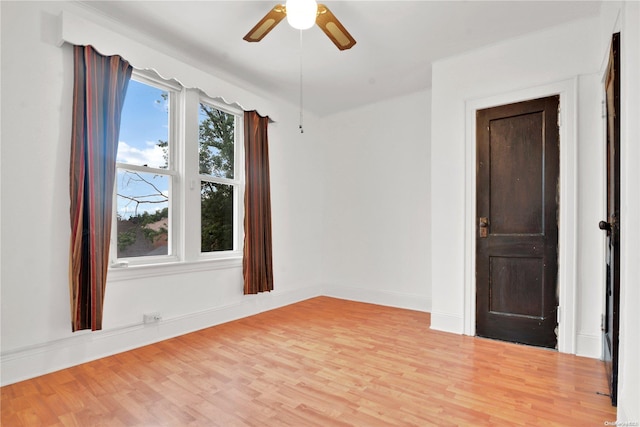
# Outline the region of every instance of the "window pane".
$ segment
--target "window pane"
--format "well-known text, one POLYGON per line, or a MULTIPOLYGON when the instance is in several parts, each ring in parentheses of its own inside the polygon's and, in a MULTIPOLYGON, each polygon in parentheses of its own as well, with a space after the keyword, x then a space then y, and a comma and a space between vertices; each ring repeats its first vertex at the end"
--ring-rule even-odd
POLYGON ((169 92, 160 89, 131 79, 129 84, 123 107, 117 157, 117 162, 122 163, 159 168, 168 168, 169 152, 167 147, 169 126, 169 92))
POLYGON ((235 127, 235 116, 219 110, 209 105, 201 103, 199 115, 199 174, 227 178, 234 178, 234 149, 235 127))
POLYGON ((138 172, 119 169, 117 175, 117 258, 147 256, 168 255, 169 225, 169 192, 170 176, 138 172))
POLYGON ((234 249, 233 240, 233 220, 234 216, 233 197, 233 186, 203 181, 201 183, 201 252, 225 251, 234 249))

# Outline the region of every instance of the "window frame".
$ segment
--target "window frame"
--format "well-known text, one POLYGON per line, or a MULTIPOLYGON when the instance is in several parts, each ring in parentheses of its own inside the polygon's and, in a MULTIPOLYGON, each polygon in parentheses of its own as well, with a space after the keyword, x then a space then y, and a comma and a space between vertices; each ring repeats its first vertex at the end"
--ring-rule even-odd
POLYGON ((232 268, 241 266, 244 240, 244 187, 245 181, 244 158, 244 111, 237 105, 231 105, 218 98, 211 98, 198 89, 186 88, 174 80, 164 80, 151 71, 134 69, 131 79, 169 92, 168 146, 169 160, 167 169, 116 163, 116 180, 118 170, 130 170, 139 172, 156 173, 170 177, 169 192, 169 236, 168 255, 117 258, 117 182, 114 186, 109 271, 113 280, 125 280, 130 277, 148 277, 166 273, 167 269, 178 272, 215 268, 232 268), (199 174, 199 120, 200 102, 234 116, 234 178, 230 179, 199 174), (233 186, 233 207, 234 211, 233 238, 233 251, 201 252, 201 205, 200 186, 202 180, 233 186))
POLYGON ((180 259, 180 253, 177 243, 178 234, 180 189, 177 183, 180 173, 177 158, 179 151, 176 146, 179 139, 178 105, 182 86, 173 82, 162 79, 150 72, 133 69, 131 80, 168 92, 169 109, 167 122, 168 130, 167 134, 168 142, 168 164, 166 169, 116 162, 116 181, 120 170, 124 170, 168 176, 169 182, 169 197, 168 204, 169 212, 168 223, 169 227, 168 246, 168 255, 162 255, 119 258, 117 252, 117 240, 118 236, 117 223, 117 181, 114 185, 113 197, 111 242, 110 247, 110 267, 116 268, 140 265, 161 264, 175 262, 180 259))
MULTIPOLYGON (((244 210, 244 178, 245 174, 244 167, 244 113, 241 109, 219 100, 200 93, 198 107, 198 116, 200 109, 200 104, 205 104, 235 117, 234 124, 234 156, 233 179, 200 174, 199 164, 196 164, 197 179, 196 186, 199 192, 203 181, 233 186, 233 210, 234 214, 233 237, 233 250, 229 251, 202 252, 200 233, 198 243, 199 260, 206 260, 219 259, 242 256, 244 236, 243 232, 244 210)), ((202 233, 201 220, 201 204, 199 200, 198 207, 198 228, 202 233)), ((198 137, 197 146, 199 151, 200 142, 198 137)), ((196 157, 196 163, 200 160, 196 157)))

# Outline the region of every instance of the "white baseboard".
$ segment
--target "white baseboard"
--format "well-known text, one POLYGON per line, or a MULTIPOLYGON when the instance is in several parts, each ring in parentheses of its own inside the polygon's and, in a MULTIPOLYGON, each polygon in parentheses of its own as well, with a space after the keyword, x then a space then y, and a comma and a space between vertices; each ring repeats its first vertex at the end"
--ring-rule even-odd
POLYGON ((431 329, 440 331, 453 333, 458 334, 464 334, 464 322, 463 317, 447 313, 437 312, 431 312, 431 329))
POLYGON ((325 285, 323 288, 323 295, 348 300, 387 306, 426 312, 431 312, 431 298, 426 296, 396 292, 384 291, 355 287, 325 285))
POLYGON ((0 354, 1 377, 0 385, 6 385, 98 359, 202 329, 260 313, 321 295, 319 286, 300 289, 290 292, 275 292, 243 297, 240 302, 217 307, 204 311, 173 318, 165 319, 153 324, 136 324, 116 329, 93 332, 83 331, 74 334, 70 337, 10 351, 0 354))
POLYGON ((576 355, 586 357, 600 359, 602 358, 602 351, 603 347, 602 338, 600 335, 596 335, 580 334, 579 332, 576 336, 576 355))

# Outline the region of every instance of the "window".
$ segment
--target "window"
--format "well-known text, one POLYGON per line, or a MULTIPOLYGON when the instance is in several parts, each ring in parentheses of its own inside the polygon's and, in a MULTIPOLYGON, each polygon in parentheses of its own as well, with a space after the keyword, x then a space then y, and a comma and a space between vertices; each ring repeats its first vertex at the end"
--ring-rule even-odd
POLYGON ((114 220, 111 248, 111 264, 116 267, 239 256, 241 246, 242 196, 243 172, 240 166, 242 144, 237 144, 241 134, 242 112, 217 100, 203 97, 196 89, 186 89, 177 84, 134 71, 127 93, 123 109, 116 166, 117 170, 114 199, 114 220))
POLYGON ((138 75, 129 84, 121 118, 120 136, 116 161, 115 208, 115 242, 111 245, 117 259, 135 258, 164 257, 174 255, 172 233, 174 226, 171 221, 173 217, 172 206, 174 179, 177 175, 172 153, 175 139, 171 131, 172 117, 175 113, 171 107, 176 95, 175 89, 164 86, 138 75))
POLYGON ((201 253, 235 250, 237 245, 235 222, 236 212, 236 204, 240 181, 236 179, 236 143, 238 131, 236 124, 236 115, 220 109, 206 101, 201 100, 199 111, 199 148, 198 152, 201 199, 200 203, 201 219, 201 253))

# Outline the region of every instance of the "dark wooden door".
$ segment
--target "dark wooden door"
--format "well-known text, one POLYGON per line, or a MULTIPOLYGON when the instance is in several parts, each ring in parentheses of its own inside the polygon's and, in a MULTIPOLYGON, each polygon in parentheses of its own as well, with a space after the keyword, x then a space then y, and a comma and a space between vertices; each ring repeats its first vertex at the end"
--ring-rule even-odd
POLYGON ((619 55, 620 47, 619 33, 613 36, 608 67, 605 79, 606 131, 607 163, 607 220, 600 222, 599 227, 607 232, 605 260, 606 264, 605 313, 603 332, 604 360, 608 377, 611 400, 613 405, 617 406, 618 358, 619 310, 620 274, 620 113, 620 59, 619 55))
POLYGON ((476 253, 476 335, 485 337, 551 348, 557 347, 557 288, 559 141, 558 118, 559 96, 553 96, 529 101, 481 110, 477 111, 477 179, 476 198, 477 202, 476 253))

